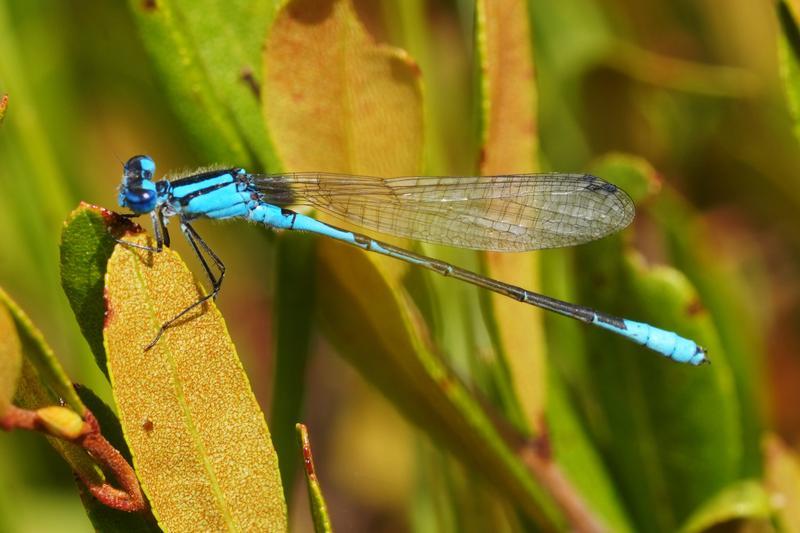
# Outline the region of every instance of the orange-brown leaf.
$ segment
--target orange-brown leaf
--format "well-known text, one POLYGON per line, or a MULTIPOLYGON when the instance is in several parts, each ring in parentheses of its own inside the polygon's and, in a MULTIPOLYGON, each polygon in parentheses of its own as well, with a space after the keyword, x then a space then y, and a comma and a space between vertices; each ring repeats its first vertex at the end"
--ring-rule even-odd
MULTIPOLYGON (((476 7, 478 19, 476 30, 481 62, 482 134, 481 173, 485 175, 533 172, 536 168, 537 137, 536 118, 536 91, 532 50, 532 38, 529 26, 527 2, 520 0, 479 0, 476 7)), ((545 345, 541 311, 492 293, 491 300, 500 348, 510 366, 514 389, 529 425, 534 429, 543 416, 546 387, 545 345)), ((538 283, 538 261, 535 255, 486 253, 488 275, 536 291, 538 283)))
POLYGON ((295 0, 287 3, 280 11, 272 27, 265 47, 263 101, 265 118, 284 167, 291 170, 314 170, 385 176, 417 174, 421 168, 423 139, 421 93, 418 67, 403 50, 374 42, 357 17, 351 0, 295 0))

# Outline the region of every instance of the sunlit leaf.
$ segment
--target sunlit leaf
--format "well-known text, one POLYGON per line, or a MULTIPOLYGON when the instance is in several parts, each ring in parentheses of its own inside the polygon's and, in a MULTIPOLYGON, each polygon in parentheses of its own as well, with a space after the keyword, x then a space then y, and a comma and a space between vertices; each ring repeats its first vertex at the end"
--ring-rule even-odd
MULTIPOLYGON (((161 525, 164 529, 249 529, 283 531, 286 527, 286 512, 277 461, 264 420, 220 314, 212 302, 195 311, 167 331, 151 351, 144 351, 162 324, 195 301, 201 295, 191 275, 176 253, 169 250, 156 254, 119 245, 109 261, 106 278, 107 320, 104 332, 109 371, 120 418, 142 486, 161 525)), ((153 245, 142 235, 124 237, 141 245, 153 245)))
POLYGON ((0 305, 0 417, 9 406, 16 390, 22 363, 21 345, 13 319, 4 305, 0 305))
POLYGON ((143 40, 163 79, 163 84, 190 132, 203 148, 202 154, 211 161, 253 166, 254 158, 266 167, 275 166, 275 160, 259 114, 259 99, 260 55, 263 37, 274 9, 274 3, 245 0, 231 2, 216 0, 191 1, 181 0, 167 0, 149 1, 131 0, 130 5, 140 29, 143 40))
POLYGON ((679 530, 683 533, 697 533, 728 525, 732 522, 739 522, 737 530, 770 531, 769 522, 772 510, 769 496, 760 482, 753 480, 745 480, 726 487, 707 502, 691 516, 685 525, 679 530))

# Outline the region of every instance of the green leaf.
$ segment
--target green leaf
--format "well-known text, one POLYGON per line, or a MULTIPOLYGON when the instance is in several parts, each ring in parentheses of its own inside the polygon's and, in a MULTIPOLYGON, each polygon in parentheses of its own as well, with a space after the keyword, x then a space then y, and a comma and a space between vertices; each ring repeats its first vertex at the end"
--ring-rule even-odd
MULTIPOLYGON (((8 294, 0 288, 0 305, 4 305, 8 310, 13 318, 22 346, 26 368, 39 376, 36 390, 18 390, 18 393, 26 397, 31 393, 30 402, 19 403, 19 407, 31 409, 57 404, 63 401, 80 415, 85 414, 85 407, 74 390, 72 384, 41 333, 32 323, 25 313, 10 298, 8 294), (52 400, 37 403, 46 398, 52 400)), ((32 377, 30 373, 23 369, 23 376, 32 377)))
POLYGON ((261 53, 264 36, 273 15, 275 3, 252 0, 237 0, 233 2, 218 0, 160 0, 153 2, 131 0, 130 4, 145 44, 163 80, 163 84, 188 130, 196 139, 204 157, 215 163, 226 161, 240 165, 251 165, 257 162, 267 168, 277 168, 277 162, 265 131, 260 113, 261 53))
MULTIPOLYGON (((144 351, 162 325, 202 296, 192 276, 177 254, 168 249, 158 254, 119 245, 109 259, 106 280, 107 319, 104 334, 110 376, 124 434, 132 452, 136 471, 160 525, 165 529, 255 529, 265 531, 285 531, 286 511, 277 460, 267 427, 219 311, 212 302, 197 308, 171 327, 151 350, 144 351)), ((145 235, 125 235, 125 239, 139 245, 154 246, 145 235)))
POLYGON ((315 533, 331 533, 333 530, 326 504, 316 472, 313 459, 309 437, 306 426, 300 423, 296 424, 297 441, 300 446, 304 463, 304 470, 308 491, 309 500, 315 533))
POLYGON ((318 305, 324 330, 340 351, 366 378, 377 386, 404 414, 450 450, 464 463, 490 480, 496 489, 518 505, 522 510, 540 524, 552 527, 563 526, 565 519, 547 493, 538 485, 500 434, 479 403, 462 383, 443 363, 426 341, 427 335, 418 315, 403 290, 381 265, 373 262, 361 251, 347 249, 337 243, 324 240, 319 242, 318 305), (336 309, 335 313, 325 313, 326 309, 336 309))
POLYGON ((730 527, 732 522, 738 522, 735 527, 736 531, 749 529, 747 522, 753 530, 759 530, 759 526, 769 531, 772 508, 769 496, 762 485, 757 480, 745 480, 733 484, 724 488, 701 507, 689 518, 684 526, 680 529, 681 533, 697 533, 714 530, 726 526, 730 527))
MULTIPOLYGON (((86 409, 52 351, 45 341, 40 331, 35 328, 27 316, 10 298, 4 291, 0 288, 0 307, 7 309, 13 320, 17 336, 21 342, 23 358, 21 372, 14 399, 14 404, 21 408, 32 410, 64 403, 78 414, 84 416, 86 409)), ((104 481, 104 475, 83 449, 72 443, 52 437, 47 437, 50 444, 61 455, 74 471, 81 473, 87 480, 99 484, 104 481)))
POLYGON ((649 236, 651 241, 664 242, 664 252, 669 253, 676 266, 689 278, 698 291, 698 297, 712 319, 727 361, 731 368, 737 389, 736 400, 743 444, 741 468, 741 475, 748 477, 761 475, 760 436, 763 430, 763 398, 765 338, 762 311, 751 303, 757 296, 750 291, 752 272, 764 268, 752 259, 756 254, 747 253, 745 243, 738 243, 736 248, 720 246, 703 220, 677 193, 668 187, 663 187, 656 172, 649 163, 639 158, 624 154, 611 154, 595 162, 591 170, 631 192, 636 200, 645 207, 641 210, 659 226, 662 237, 649 236))
POLYGON ((562 467, 565 476, 573 485, 576 492, 583 498, 609 531, 621 532, 634 530, 620 495, 612 478, 579 415, 570 400, 561 376, 552 367, 549 372, 546 423, 547 431, 543 437, 552 449, 554 463, 562 467))
MULTIPOLYGON (((762 470, 761 445, 760 440, 764 427, 763 419, 765 391, 766 327, 762 308, 752 305, 759 296, 752 287, 753 272, 766 271, 766 267, 757 258, 759 254, 750 251, 746 241, 736 241, 735 246, 725 245, 725 241, 714 237, 713 230, 679 195, 666 186, 656 198, 647 203, 646 213, 660 226, 665 252, 669 253, 674 263, 691 281, 698 291, 698 298, 713 321, 727 362, 732 370, 736 388, 736 401, 743 445, 741 471, 743 477, 761 476, 762 470)), ((715 362, 716 354, 710 353, 711 360, 715 362)))
POLYGON ((649 162, 643 158, 628 154, 615 152, 606 154, 597 160, 593 161, 589 170, 594 174, 613 183, 627 192, 636 204, 647 201, 661 189, 661 185, 655 170, 649 162))
POLYGON ((308 313, 314 306, 314 266, 316 259, 314 248, 315 239, 307 234, 285 233, 279 236, 277 250, 274 316, 276 334, 274 384, 271 415, 272 436, 280 464, 282 481, 287 500, 291 502, 291 495, 299 461, 296 451, 296 435, 292 430, 297 421, 302 419, 305 390, 306 369, 312 335, 313 321, 309 320, 308 313))
POLYGON ((796 0, 782 0, 777 3, 778 17, 781 24, 782 34, 779 39, 778 44, 780 67, 790 111, 794 120, 796 135, 800 141, 800 6, 796 0))
POLYGON ((22 363, 21 343, 16 331, 16 327, 12 318, 5 306, 0 305, 0 417, 10 405, 16 391, 22 363))
POLYGON ((593 437, 603 452, 639 528, 650 530, 674 530, 700 502, 736 479, 742 455, 738 402, 730 369, 710 317, 698 308, 698 296, 686 278, 677 271, 665 266, 649 267, 633 252, 615 254, 601 251, 597 244, 584 247, 580 255, 584 268, 584 300, 600 309, 655 325, 693 339, 708 348, 714 364, 700 368, 674 363, 642 347, 599 331, 587 331, 592 356, 584 364, 584 372, 579 385, 593 437), (626 294, 626 308, 620 310, 618 294, 626 294))
POLYGON ((116 244, 111 232, 120 236, 122 229, 134 227, 130 222, 105 209, 82 203, 68 217, 65 222, 61 237, 60 256, 62 286, 83 334, 87 341, 101 370, 107 375, 105 350, 103 346, 103 326, 105 318, 104 292, 104 282, 107 262, 116 244))

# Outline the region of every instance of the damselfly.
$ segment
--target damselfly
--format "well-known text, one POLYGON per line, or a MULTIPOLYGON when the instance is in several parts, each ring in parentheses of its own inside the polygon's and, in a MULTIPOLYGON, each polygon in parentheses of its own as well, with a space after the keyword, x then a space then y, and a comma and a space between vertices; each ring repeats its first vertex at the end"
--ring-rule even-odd
POLYGON ((197 218, 225 219, 242 218, 276 229, 308 232, 329 237, 364 250, 386 255, 548 310, 615 332, 674 360, 697 365, 707 361, 705 350, 689 339, 643 323, 623 319, 517 287, 359 234, 332 226, 286 208, 292 205, 308 205, 339 219, 381 233, 464 248, 509 252, 575 245, 600 238, 626 227, 634 218, 634 206, 628 195, 616 186, 591 175, 554 173, 469 177, 412 177, 382 178, 313 172, 258 175, 236 168, 207 170, 175 179, 154 180, 155 164, 151 157, 140 155, 126 161, 118 204, 133 211, 133 215, 151 214, 157 251, 169 245, 168 218, 178 216, 180 228, 197 255, 211 283, 212 291, 162 326, 149 348, 155 344, 166 328, 195 307, 218 294, 225 274, 224 264, 190 224, 197 218), (207 258, 217 267, 214 273, 207 258))

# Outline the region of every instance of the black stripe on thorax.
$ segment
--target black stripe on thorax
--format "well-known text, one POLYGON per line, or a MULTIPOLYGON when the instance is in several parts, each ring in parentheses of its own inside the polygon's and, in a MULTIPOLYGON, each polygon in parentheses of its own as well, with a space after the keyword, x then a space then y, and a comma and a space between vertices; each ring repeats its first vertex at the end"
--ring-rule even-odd
POLYGON ((208 179, 218 177, 227 174, 231 174, 235 179, 235 172, 239 170, 238 168, 234 167, 233 168, 212 170, 188 176, 174 180, 171 180, 173 187, 177 187, 194 184, 208 179))
MULTIPOLYGON (((184 207, 188 205, 190 201, 194 198, 199 197, 217 190, 228 186, 234 183, 234 181, 230 182, 225 182, 212 185, 195 191, 186 195, 177 198, 179 203, 184 207)), ((173 198, 176 198, 174 195, 173 198)))

